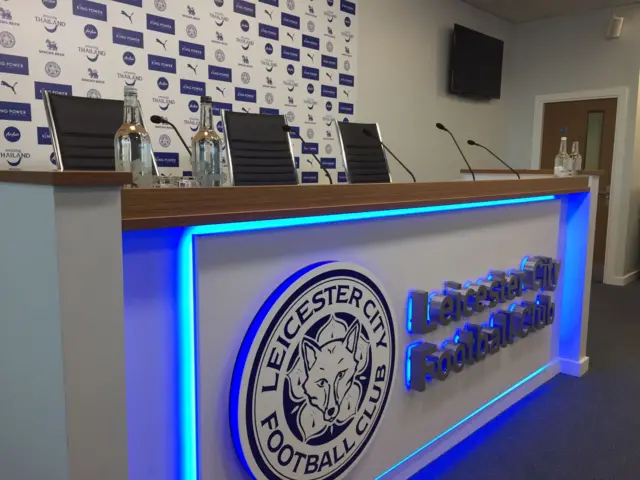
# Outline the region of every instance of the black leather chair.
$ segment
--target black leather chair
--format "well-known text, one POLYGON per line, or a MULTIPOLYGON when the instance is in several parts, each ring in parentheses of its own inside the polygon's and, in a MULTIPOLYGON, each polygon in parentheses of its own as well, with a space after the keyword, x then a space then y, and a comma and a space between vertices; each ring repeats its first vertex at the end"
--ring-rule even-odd
MULTIPOLYGON (((58 95, 45 90, 43 99, 55 153, 59 170, 102 170, 111 171, 115 170, 115 151, 114 140, 115 134, 123 123, 124 101, 58 95)), ((157 167, 154 155, 153 162, 154 174, 157 174, 157 167)))
POLYGON ((222 115, 226 141, 227 145, 232 185, 239 186, 284 185, 298 185, 298 179, 292 147, 289 136, 282 128, 287 124, 283 115, 263 115, 234 112, 223 110, 222 115))
POLYGON ((378 124, 362 124, 338 122, 338 135, 340 143, 348 182, 352 184, 363 183, 391 183, 391 178, 385 152, 380 142, 380 133, 378 124), (376 138, 371 138, 362 132, 366 129, 373 133, 376 138))

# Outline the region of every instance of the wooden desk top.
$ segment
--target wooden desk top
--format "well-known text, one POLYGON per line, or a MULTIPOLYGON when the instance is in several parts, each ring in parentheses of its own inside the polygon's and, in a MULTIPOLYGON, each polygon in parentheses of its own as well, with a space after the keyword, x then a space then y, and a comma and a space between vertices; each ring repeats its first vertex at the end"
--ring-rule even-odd
POLYGON ((34 171, 14 169, 8 170, 0 170, 0 183, 16 183, 42 185, 78 187, 85 186, 118 186, 127 185, 132 183, 132 173, 120 172, 94 171, 34 171))
MULTIPOLYGON (((219 188, 122 189, 122 218, 124 230, 134 230, 202 225, 208 224, 360 212, 509 199, 546 195, 558 195, 590 191, 588 177, 584 175, 570 178, 548 178, 442 182, 385 184, 282 186, 219 188)), ((122 172, 46 171, 0 170, 0 183, 15 183, 45 185, 61 187, 121 186, 131 183, 131 174, 122 172)), ((480 170, 476 173, 512 173, 507 170, 480 170)), ((519 172, 543 173, 547 171, 524 171, 519 172)))
POLYGON ((122 213, 124 230, 134 230, 202 225, 208 224, 359 212, 508 199, 547 195, 558 195, 590 191, 587 176, 568 178, 549 178, 514 180, 464 181, 429 183, 294 186, 166 189, 122 189, 122 213))
MULTIPOLYGON (((553 175, 553 170, 549 169, 536 170, 520 169, 515 169, 519 174, 524 175, 553 175)), ((479 174, 498 174, 513 175, 513 172, 507 169, 474 169, 474 173, 479 174)), ((584 170, 579 172, 580 175, 587 176, 602 176, 605 172, 602 170, 584 170)), ((459 173, 466 174, 472 173, 467 169, 461 169, 459 173)))

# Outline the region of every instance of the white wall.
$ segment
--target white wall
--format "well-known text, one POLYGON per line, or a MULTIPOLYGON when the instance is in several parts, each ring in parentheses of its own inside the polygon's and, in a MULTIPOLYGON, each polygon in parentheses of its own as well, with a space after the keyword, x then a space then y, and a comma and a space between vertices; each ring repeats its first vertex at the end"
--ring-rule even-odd
POLYGON ((623 179, 621 209, 616 213, 624 219, 620 229, 616 232, 614 274, 621 278, 637 269, 639 244, 638 237, 638 223, 640 196, 640 146, 636 146, 638 89, 638 76, 640 65, 640 6, 628 6, 617 11, 626 18, 622 38, 614 41, 606 40, 605 35, 611 13, 611 9, 594 11, 570 17, 563 17, 519 25, 514 29, 509 67, 510 71, 507 77, 510 84, 506 100, 508 105, 508 158, 513 164, 523 168, 529 168, 532 142, 535 95, 552 94, 618 87, 627 87, 629 91, 627 129, 624 147, 624 165, 618 176, 623 179))
MULTIPOLYGON (((509 85, 508 70, 503 80, 503 99, 489 102, 478 102, 449 95, 447 91, 447 79, 450 33, 456 22, 506 41, 507 56, 514 26, 456 0, 368 0, 358 4, 360 41, 358 68, 358 108, 356 115, 359 121, 379 122, 384 140, 415 173, 419 181, 446 180, 456 178, 463 164, 455 147, 446 133, 436 130, 435 123, 442 122, 458 135, 461 143, 472 137, 493 147, 498 155, 506 153, 507 103, 504 98, 509 85)), ((461 145, 473 166, 496 167, 495 161, 484 152, 461 145)), ((394 181, 410 181, 408 175, 390 159, 394 181)))

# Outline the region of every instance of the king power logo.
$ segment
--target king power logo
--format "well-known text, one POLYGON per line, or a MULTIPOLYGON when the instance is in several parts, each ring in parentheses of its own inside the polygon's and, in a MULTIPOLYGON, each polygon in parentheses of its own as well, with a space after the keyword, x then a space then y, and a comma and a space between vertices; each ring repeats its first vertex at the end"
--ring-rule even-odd
POLYGON ((310 266, 296 273, 273 293, 258 314, 243 343, 235 369, 232 390, 231 422, 238 455, 245 459, 251 475, 256 478, 285 478, 299 480, 323 480, 343 478, 359 459, 378 429, 394 379, 396 351, 394 324, 387 297, 371 273, 353 263, 330 262, 310 266))

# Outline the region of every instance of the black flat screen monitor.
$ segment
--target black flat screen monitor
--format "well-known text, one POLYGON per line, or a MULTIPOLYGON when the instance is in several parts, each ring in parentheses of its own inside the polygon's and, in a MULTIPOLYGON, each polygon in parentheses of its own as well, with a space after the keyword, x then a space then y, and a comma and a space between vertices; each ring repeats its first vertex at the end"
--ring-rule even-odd
POLYGON ((454 94, 486 99, 499 99, 501 95, 501 88, 504 42, 500 40, 470 29, 455 23, 452 40, 450 60, 449 91, 454 94))

